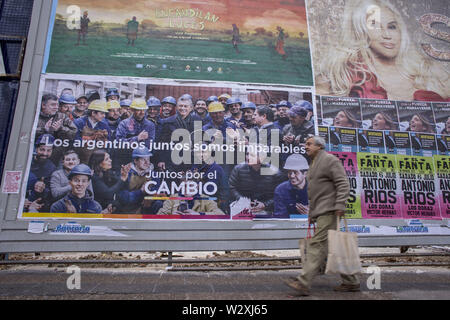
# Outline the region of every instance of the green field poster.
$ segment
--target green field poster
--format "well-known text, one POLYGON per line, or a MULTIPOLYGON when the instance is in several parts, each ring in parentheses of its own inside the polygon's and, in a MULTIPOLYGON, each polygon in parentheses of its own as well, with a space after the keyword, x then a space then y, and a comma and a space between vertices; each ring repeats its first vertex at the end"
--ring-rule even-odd
POLYGON ((48 59, 44 73, 51 73, 124 76, 218 81, 313 86, 310 49, 305 4, 304 0, 218 1, 182 1, 140 0, 130 2, 125 0, 108 1, 90 0, 58 0, 48 47, 48 59))

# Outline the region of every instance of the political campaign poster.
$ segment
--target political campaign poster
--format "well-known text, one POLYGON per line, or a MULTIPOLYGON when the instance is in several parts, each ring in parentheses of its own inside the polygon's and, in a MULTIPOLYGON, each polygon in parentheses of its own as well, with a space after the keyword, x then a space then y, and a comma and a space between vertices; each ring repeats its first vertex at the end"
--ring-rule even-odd
POLYGON ((57 0, 55 4, 55 14, 52 23, 53 30, 48 50, 48 62, 43 72, 48 73, 103 75, 223 81, 247 83, 261 83, 312 86, 313 81, 306 8, 304 0, 220 1, 187 1, 138 0, 134 1, 118 0, 112 2, 104 0, 57 0))
POLYGON ((450 155, 450 103, 449 102, 445 103, 434 103, 432 104, 435 117, 437 134, 436 137, 437 151, 439 155, 450 155))
POLYGON ((362 127, 364 128, 359 130, 358 140, 359 152, 385 153, 386 141, 385 134, 389 135, 389 131, 398 130, 398 119, 397 110, 395 102, 390 100, 360 99, 362 118, 362 127))
POLYGON ((322 118, 322 125, 329 125, 330 146, 330 150, 341 152, 358 152, 358 132, 356 128, 361 128, 361 113, 359 99, 350 98, 328 97, 321 96, 322 118))
POLYGON ((438 204, 439 202, 441 217, 444 218, 450 218, 450 157, 446 156, 434 155, 434 164, 437 178, 436 183, 437 192, 436 197, 438 204))
POLYGON ((319 136, 323 138, 324 139, 326 144, 325 149, 327 151, 331 151, 330 140, 329 131, 329 127, 325 126, 318 126, 318 132, 319 136))
POLYGON ((299 89, 282 90, 278 87, 213 84, 200 82, 196 83, 162 82, 150 79, 132 81, 128 78, 66 75, 43 75, 41 82, 41 89, 33 130, 33 139, 23 192, 23 205, 20 218, 172 219, 242 219, 269 218, 278 219, 305 218, 308 211, 306 175, 310 165, 303 145, 307 137, 314 134, 314 123, 309 120, 313 117, 313 101, 302 100, 312 98, 311 92, 299 89), (296 103, 289 110, 284 110, 288 100, 296 103), (277 105, 276 113, 270 106, 277 105))
POLYGON ((400 190, 398 169, 395 155, 383 154, 378 155, 369 153, 357 153, 358 165, 361 189, 361 209, 363 218, 391 218, 400 219, 403 217, 401 213, 400 190))
POLYGON ((450 66, 449 33, 446 25, 449 17, 447 0, 344 0, 340 1, 330 0, 308 0, 307 5, 314 70, 316 93, 321 95, 407 101, 446 102, 450 97, 448 89, 450 85, 450 66))
POLYGON ((361 180, 359 176, 358 165, 358 161, 355 153, 335 152, 330 152, 339 158, 345 170, 349 180, 350 190, 350 195, 347 201, 346 206, 346 217, 352 219, 362 218, 361 211, 361 188, 360 186, 361 180))
POLYGON ((415 101, 411 102, 403 101, 398 101, 397 103, 400 125, 400 130, 410 132, 411 146, 413 155, 422 156, 431 156, 437 153, 437 148, 434 134, 436 133, 436 126, 431 103, 427 102, 421 102, 415 101))
POLYGON ((396 157, 402 193, 400 197, 402 206, 402 214, 405 219, 440 219, 439 206, 436 196, 437 190, 433 157, 403 156, 399 155, 396 157))
POLYGON ((410 132, 389 131, 385 131, 384 134, 386 150, 386 153, 391 154, 412 155, 412 149, 411 145, 410 132))
POLYGON ((358 132, 358 146, 360 152, 381 153, 385 153, 384 134, 382 131, 367 130, 359 129, 358 132))

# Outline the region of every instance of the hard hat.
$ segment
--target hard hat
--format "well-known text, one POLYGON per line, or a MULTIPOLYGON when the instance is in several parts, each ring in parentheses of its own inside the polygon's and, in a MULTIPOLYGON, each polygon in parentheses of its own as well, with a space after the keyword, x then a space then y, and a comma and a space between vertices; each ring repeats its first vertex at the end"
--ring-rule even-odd
POLYGON ((42 144, 53 145, 53 143, 55 139, 53 135, 49 134, 43 134, 36 139, 35 144, 37 146, 42 144))
POLYGON ((145 100, 141 98, 137 98, 133 100, 130 106, 130 108, 138 110, 147 110, 148 108, 147 104, 145 100))
POLYGON ((225 93, 223 94, 218 97, 218 99, 223 98, 230 99, 231 97, 229 94, 225 93))
POLYGON ((78 164, 80 165, 76 165, 70 172, 68 176, 68 178, 70 181, 72 177, 76 175, 85 175, 89 177, 90 179, 92 176, 92 170, 87 165, 83 164, 78 164))
POLYGON ((168 103, 174 105, 175 107, 177 103, 175 98, 171 96, 168 96, 164 98, 161 102, 162 104, 164 103, 168 103))
POLYGON ((99 93, 95 90, 90 90, 86 95, 88 102, 94 101, 95 100, 100 99, 100 97, 99 93))
POLYGON ((110 88, 107 90, 106 97, 115 96, 119 96, 120 98, 120 95, 117 88, 110 88))
POLYGON ((225 111, 225 109, 221 102, 215 101, 213 102, 211 102, 208 107, 208 112, 211 113, 225 111))
POLYGON ((244 102, 241 106, 241 109, 251 109, 256 110, 256 106, 253 102, 249 101, 246 101, 248 102, 244 102))
POLYGON ((239 104, 242 106, 242 102, 239 98, 235 97, 231 97, 226 101, 226 105, 239 104))
POLYGON ((147 101, 147 106, 150 107, 161 107, 161 103, 159 99, 153 96, 151 96, 147 101))
POLYGON ((289 170, 308 170, 309 166, 307 160, 302 155, 298 154, 291 154, 286 160, 286 162, 284 166, 284 169, 289 170))
POLYGON ((308 112, 307 111, 306 109, 300 106, 296 105, 295 105, 288 111, 288 115, 293 117, 297 116, 306 117, 308 112))
POLYGON ((98 111, 105 112, 105 113, 108 112, 107 108, 106 103, 104 100, 100 100, 99 99, 92 101, 89 105, 88 110, 98 111))
POLYGON ((85 98, 87 101, 88 99, 87 95, 83 94, 82 94, 76 98, 77 101, 82 98, 85 98))
POLYGON ((216 101, 217 103, 218 99, 217 96, 211 96, 206 100, 206 104, 208 105, 212 102, 216 101))
POLYGON ((282 107, 286 107, 291 108, 292 106, 292 105, 289 101, 283 100, 279 102, 276 106, 277 108, 282 107))
POLYGON ((185 100, 191 100, 193 99, 191 95, 187 93, 183 94, 180 98, 180 99, 185 100))
POLYGON ((313 111, 313 105, 309 102, 305 100, 299 100, 294 103, 294 106, 299 106, 304 108, 308 111, 313 111))
POLYGON ((146 147, 141 148, 135 149, 134 149, 132 153, 132 159, 134 159, 144 157, 150 157, 152 156, 152 152, 146 147))
POLYGON ((120 103, 121 108, 123 106, 127 106, 128 108, 131 104, 131 100, 127 99, 123 99, 125 100, 121 100, 120 103))
POLYGON ((119 109, 121 107, 119 102, 116 100, 111 100, 106 103, 106 106, 108 110, 113 109, 119 109))
POLYGON ((69 94, 65 93, 67 94, 60 95, 62 96, 59 99, 59 103, 72 104, 76 104, 77 102, 74 97, 73 95, 69 94))

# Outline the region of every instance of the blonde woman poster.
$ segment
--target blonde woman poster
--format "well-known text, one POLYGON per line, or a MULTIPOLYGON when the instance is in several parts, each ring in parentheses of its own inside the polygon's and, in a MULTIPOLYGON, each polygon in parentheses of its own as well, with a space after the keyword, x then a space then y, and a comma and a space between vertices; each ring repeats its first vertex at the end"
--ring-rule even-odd
POLYGON ((450 52, 448 33, 442 32, 433 38, 428 35, 431 27, 436 31, 445 30, 445 25, 431 24, 425 26, 423 17, 437 17, 439 12, 443 13, 448 12, 448 0, 416 0, 410 1, 388 0, 309 0, 308 5, 308 15, 312 42, 316 92, 321 95, 346 96, 363 98, 411 101, 450 101, 450 83, 449 78, 450 62, 447 53, 432 57, 423 44, 428 44, 444 52, 450 52))

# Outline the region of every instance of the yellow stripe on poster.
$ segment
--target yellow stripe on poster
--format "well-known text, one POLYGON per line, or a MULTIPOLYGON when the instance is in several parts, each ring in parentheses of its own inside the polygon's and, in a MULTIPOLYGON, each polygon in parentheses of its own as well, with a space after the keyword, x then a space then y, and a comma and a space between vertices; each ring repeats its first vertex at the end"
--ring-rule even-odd
POLYGON ((103 214, 81 214, 65 213, 36 213, 24 212, 21 216, 27 218, 25 217, 48 218, 104 218, 103 214))

